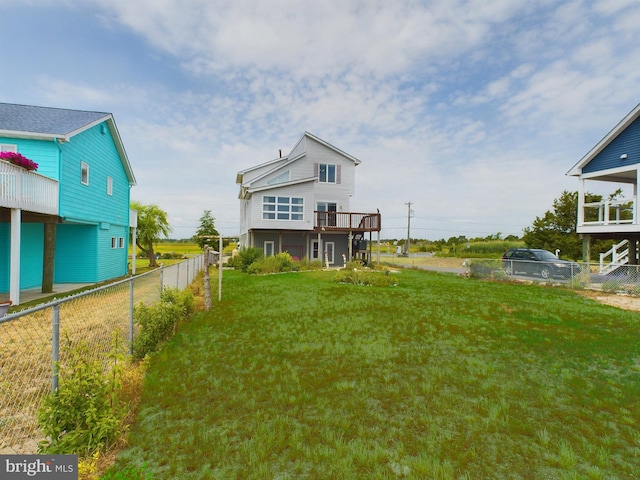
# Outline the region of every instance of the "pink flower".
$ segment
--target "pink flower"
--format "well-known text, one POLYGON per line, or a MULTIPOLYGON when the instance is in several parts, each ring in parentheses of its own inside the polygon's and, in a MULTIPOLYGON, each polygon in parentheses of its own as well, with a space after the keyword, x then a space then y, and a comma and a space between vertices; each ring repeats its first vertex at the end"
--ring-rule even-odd
POLYGON ((38 164, 31 160, 16 152, 9 152, 5 151, 0 153, 0 159, 8 161, 16 165, 24 168, 30 171, 32 170, 34 171, 38 169, 38 164))

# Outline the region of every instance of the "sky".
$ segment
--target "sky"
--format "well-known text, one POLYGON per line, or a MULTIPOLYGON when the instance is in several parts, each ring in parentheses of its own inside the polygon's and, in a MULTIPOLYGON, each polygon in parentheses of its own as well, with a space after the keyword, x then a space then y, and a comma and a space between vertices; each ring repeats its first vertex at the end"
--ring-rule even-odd
MULTIPOLYGON (((306 130, 362 161, 356 170, 356 191, 350 206, 354 212, 382 212, 382 239, 406 238, 411 203, 410 236, 423 239, 520 235, 539 216, 543 216, 564 190, 578 190, 578 180, 565 174, 640 101, 640 3, 636 0, 233 0, 0 0, 1 102, 107 112, 113 114, 138 184, 131 190, 131 199, 166 210, 174 239, 192 237, 205 210, 211 210, 217 229, 227 237, 240 232, 237 172, 288 153, 306 130)), ((614 187, 604 184, 591 193, 611 194, 614 187)))

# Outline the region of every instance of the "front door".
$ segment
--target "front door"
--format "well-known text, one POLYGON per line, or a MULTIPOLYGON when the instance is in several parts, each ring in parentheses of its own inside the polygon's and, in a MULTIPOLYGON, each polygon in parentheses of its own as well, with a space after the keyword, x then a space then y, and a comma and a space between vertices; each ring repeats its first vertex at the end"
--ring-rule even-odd
POLYGON ((327 264, 328 265, 330 265, 334 263, 334 253, 335 247, 334 249, 335 243, 333 242, 324 242, 324 253, 325 255, 323 259, 327 264))

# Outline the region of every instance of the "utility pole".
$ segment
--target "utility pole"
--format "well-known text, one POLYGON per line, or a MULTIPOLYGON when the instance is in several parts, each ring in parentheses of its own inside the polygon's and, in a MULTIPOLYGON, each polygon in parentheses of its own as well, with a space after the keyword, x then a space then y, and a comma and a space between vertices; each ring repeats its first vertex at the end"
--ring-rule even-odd
POLYGON ((411 212, 412 214, 411 208, 412 202, 410 201, 405 204, 408 206, 408 222, 407 231, 406 252, 407 257, 410 253, 410 224, 411 212))

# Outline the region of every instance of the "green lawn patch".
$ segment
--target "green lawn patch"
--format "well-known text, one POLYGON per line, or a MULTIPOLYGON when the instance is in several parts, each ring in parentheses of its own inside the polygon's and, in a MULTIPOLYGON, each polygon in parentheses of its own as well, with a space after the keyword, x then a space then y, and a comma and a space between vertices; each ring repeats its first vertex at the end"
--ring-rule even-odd
POLYGON ((225 270, 224 300, 210 312, 198 314, 152 359, 137 422, 130 429, 129 448, 120 454, 115 469, 145 468, 154 478, 281 479, 458 479, 513 478, 594 479, 633 478, 640 470, 640 351, 638 315, 596 303, 570 291, 535 285, 493 283, 434 273, 408 270, 399 273, 396 287, 335 283, 333 272, 310 272, 255 276, 225 270))

